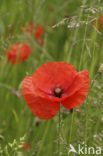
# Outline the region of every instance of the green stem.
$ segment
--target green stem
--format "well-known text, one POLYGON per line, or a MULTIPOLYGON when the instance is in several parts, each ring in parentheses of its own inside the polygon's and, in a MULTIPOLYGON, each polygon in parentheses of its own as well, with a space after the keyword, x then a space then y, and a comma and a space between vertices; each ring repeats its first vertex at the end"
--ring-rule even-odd
MULTIPOLYGON (((62 125, 62 119, 61 108, 60 106, 58 117, 58 156, 62 155, 61 154, 61 141, 63 143, 65 151, 67 154, 68 156, 68 152, 67 145, 68 147, 66 140, 64 138, 62 128, 63 128, 62 125)), ((60 104, 61 106, 61 103, 60 104)))
POLYGON ((69 144, 71 140, 72 132, 73 123, 74 115, 74 111, 72 114, 71 124, 70 131, 70 135, 69 144))
POLYGON ((59 109, 58 120, 59 124, 58 129, 58 152, 59 156, 60 156, 60 143, 61 139, 60 141, 61 133, 61 109, 59 109))
MULTIPOLYGON (((72 114, 71 123, 70 132, 69 141, 69 145, 70 145, 72 134, 73 123, 74 115, 74 111, 72 114)), ((67 155, 69 156, 69 154, 67 155)))
POLYGON ((43 148, 45 140, 46 137, 49 129, 50 123, 50 121, 48 121, 45 132, 44 133, 42 140, 41 145, 37 154, 37 156, 41 156, 41 152, 43 148))

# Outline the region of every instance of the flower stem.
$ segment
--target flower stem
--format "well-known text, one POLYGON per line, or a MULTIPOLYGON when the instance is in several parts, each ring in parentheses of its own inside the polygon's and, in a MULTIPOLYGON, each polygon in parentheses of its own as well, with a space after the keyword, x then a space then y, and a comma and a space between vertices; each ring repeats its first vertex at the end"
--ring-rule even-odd
POLYGON ((41 156, 42 151, 45 141, 45 140, 47 136, 47 134, 49 130, 50 124, 52 122, 48 121, 47 122, 46 129, 45 129, 42 140, 40 147, 38 151, 37 156, 41 156))
POLYGON ((59 109, 58 120, 58 125, 59 123, 58 128, 58 152, 59 156, 60 156, 60 144, 61 138, 60 140, 61 134, 61 109, 59 109))

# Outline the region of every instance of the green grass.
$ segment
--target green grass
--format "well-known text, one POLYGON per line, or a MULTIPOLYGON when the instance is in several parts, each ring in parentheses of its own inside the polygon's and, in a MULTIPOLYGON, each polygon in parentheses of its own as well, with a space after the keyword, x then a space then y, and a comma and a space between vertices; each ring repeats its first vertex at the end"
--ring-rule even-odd
MULTIPOLYGON (((72 0, 68 1, 60 0, 58 1, 54 0, 50 1, 44 0, 21 0, 17 1, 11 0, 1 0, 0 3, 0 140, 1 148, 3 151, 0 156, 13 156, 14 154, 18 156, 17 152, 20 151, 22 156, 59 156, 58 152, 58 115, 50 120, 41 120, 39 126, 36 126, 35 121, 36 118, 31 112, 27 106, 25 101, 22 97, 20 100, 17 96, 12 93, 12 89, 19 90, 19 87, 27 72, 30 77, 36 69, 41 65, 46 62, 55 61, 61 61, 68 62, 73 64, 77 71, 88 69, 91 81, 94 79, 98 72, 99 64, 103 62, 103 46, 102 42, 103 38, 103 32, 99 33, 96 30, 91 24, 86 25, 85 23, 78 28, 74 27, 70 29, 66 26, 70 24, 70 20, 67 20, 64 24, 60 24, 64 17, 69 14, 71 16, 77 16, 75 22, 79 23, 82 21, 89 21, 94 18, 101 14, 100 8, 103 4, 103 2, 98 0, 88 1, 90 0, 72 0), (28 60, 24 62, 19 65, 12 66, 9 64, 5 55, 5 50, 9 48, 11 44, 17 42, 27 42, 32 48, 32 54, 28 60), (45 29, 44 38, 45 43, 44 47, 39 46, 35 41, 35 39, 31 36, 29 40, 24 35, 21 30, 21 25, 30 21, 43 25, 45 29), (20 138, 26 135, 24 142, 30 143, 30 148, 24 152, 21 148, 15 152, 14 147, 10 147, 7 143, 13 143, 14 139, 18 140, 17 148, 19 143, 20 138), (97 8, 98 11, 93 14, 91 11, 85 12, 87 8, 97 8), (56 24, 55 28, 51 27, 56 24), (83 5, 87 7, 79 7, 83 5)), ((68 154, 69 144, 72 144, 77 149, 78 144, 84 143, 91 147, 95 147, 98 146, 103 147, 103 76, 99 75, 90 87, 90 90, 87 98, 83 105, 73 111, 72 115, 69 110, 67 114, 61 113, 62 119, 62 125, 61 129, 62 133, 60 149, 63 156, 67 156, 68 154), (95 139, 94 134, 96 137, 95 139)), ((72 156, 73 152, 69 155, 72 156)))

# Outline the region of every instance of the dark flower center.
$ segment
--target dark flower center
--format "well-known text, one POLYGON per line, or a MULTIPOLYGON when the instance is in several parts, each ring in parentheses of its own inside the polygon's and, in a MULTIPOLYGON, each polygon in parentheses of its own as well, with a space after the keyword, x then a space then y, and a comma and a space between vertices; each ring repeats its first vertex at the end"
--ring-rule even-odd
POLYGON ((54 96, 55 96, 59 98, 61 98, 62 94, 62 91, 64 91, 60 88, 56 88, 53 90, 54 96))

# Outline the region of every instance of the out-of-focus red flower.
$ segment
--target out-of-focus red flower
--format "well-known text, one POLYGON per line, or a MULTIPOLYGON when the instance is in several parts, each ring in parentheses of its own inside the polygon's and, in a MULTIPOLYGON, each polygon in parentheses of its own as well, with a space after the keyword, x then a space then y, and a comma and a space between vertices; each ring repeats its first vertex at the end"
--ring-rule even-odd
POLYGON ((30 35, 31 35, 35 36, 35 40, 38 41, 36 42, 42 46, 44 45, 44 40, 42 40, 42 37, 44 33, 44 29, 43 26, 35 24, 36 23, 30 22, 26 24, 25 24, 21 27, 22 31, 30 35))
POLYGON ((23 95, 26 101, 29 108, 31 109, 32 113, 41 119, 50 119, 54 117, 57 113, 60 107, 60 103, 67 109, 69 109, 77 107, 83 103, 88 93, 89 85, 89 75, 87 70, 81 71, 82 72, 77 72, 73 66, 71 64, 62 62, 49 62, 42 65, 42 66, 35 71, 32 77, 25 77, 24 82, 23 80, 23 85, 22 89, 23 95))
POLYGON ((11 50, 10 51, 6 51, 6 54, 8 58, 8 62, 9 61, 11 65, 14 65, 17 61, 18 64, 22 61, 20 60, 24 61, 28 58, 31 53, 31 48, 27 45, 29 44, 23 43, 24 44, 20 43, 15 43, 17 44, 13 44, 11 47, 11 50))
POLYGON ((30 144, 26 143, 24 143, 22 149, 24 150, 28 150, 30 148, 30 144))
POLYGON ((36 30, 35 37, 37 41, 40 40, 44 32, 44 28, 42 26, 38 26, 36 30))
POLYGON ((42 26, 38 26, 36 29, 35 36, 35 38, 38 44, 43 47, 44 45, 44 40, 42 38, 44 32, 44 28, 42 26))
POLYGON ((36 24, 32 22, 30 22, 26 24, 23 24, 21 28, 23 32, 25 32, 31 35, 34 33, 36 26, 36 24))
POLYGON ((101 17, 96 20, 93 21, 92 24, 93 25, 100 31, 101 30, 103 30, 103 14, 101 17))
POLYGON ((44 31, 44 30, 43 26, 35 24, 36 23, 30 22, 28 23, 23 25, 21 28, 24 32, 26 32, 31 35, 35 34, 35 38, 37 41, 40 40, 43 35, 44 31))

